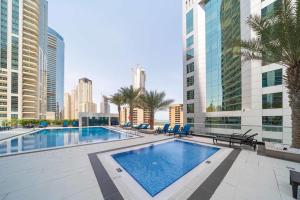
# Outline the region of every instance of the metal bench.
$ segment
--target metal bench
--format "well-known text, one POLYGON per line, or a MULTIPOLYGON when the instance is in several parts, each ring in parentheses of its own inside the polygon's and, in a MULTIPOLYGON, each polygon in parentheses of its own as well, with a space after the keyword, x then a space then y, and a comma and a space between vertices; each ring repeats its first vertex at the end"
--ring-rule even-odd
POLYGON ((298 189, 299 184, 300 186, 300 172, 295 172, 297 171, 290 170, 290 183, 292 186, 293 198, 297 199, 298 189))

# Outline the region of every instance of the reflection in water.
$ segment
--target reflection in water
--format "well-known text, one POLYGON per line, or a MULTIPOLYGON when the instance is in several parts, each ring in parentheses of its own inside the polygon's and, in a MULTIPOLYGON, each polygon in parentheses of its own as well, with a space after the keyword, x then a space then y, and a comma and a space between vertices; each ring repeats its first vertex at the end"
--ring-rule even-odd
POLYGON ((118 140, 127 138, 129 137, 125 134, 110 130, 100 127, 96 127, 94 128, 78 128, 56 129, 47 129, 38 131, 34 133, 22 136, 7 140, 1 143, 0 144, 0 155, 36 150, 40 149, 60 147, 73 145, 90 143, 95 142, 118 140))

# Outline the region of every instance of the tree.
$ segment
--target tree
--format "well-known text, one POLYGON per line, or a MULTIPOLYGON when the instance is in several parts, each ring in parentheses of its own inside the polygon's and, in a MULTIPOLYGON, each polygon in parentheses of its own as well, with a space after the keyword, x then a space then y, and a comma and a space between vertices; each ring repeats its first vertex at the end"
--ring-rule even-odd
MULTIPOLYGON (((119 89, 119 93, 123 96, 124 100, 124 103, 128 105, 130 110, 130 115, 131 121, 132 122, 132 120, 133 112, 134 108, 138 107, 139 98, 141 93, 141 89, 136 89, 132 86, 128 87, 123 87, 119 89)), ((131 127, 133 127, 133 123, 132 123, 131 124, 131 127)))
POLYGON ((247 21, 249 25, 256 34, 257 38, 246 41, 241 41, 241 48, 242 46, 241 54, 245 60, 250 60, 252 59, 261 60, 265 63, 276 63, 280 64, 286 68, 286 73, 283 78, 288 91, 289 102, 292 112, 292 147, 300 148, 300 83, 299 79, 300 75, 300 0, 292 1, 294 0, 283 0, 282 2, 275 4, 273 12, 270 15, 261 17, 259 16, 250 16, 247 21))
POLYGON ((124 96, 120 93, 116 93, 112 95, 109 99, 110 103, 112 103, 116 105, 118 109, 119 119, 119 123, 121 119, 121 107, 124 103, 124 96))
POLYGON ((150 129, 153 130, 154 126, 154 122, 155 114, 157 111, 166 109, 173 101, 174 100, 167 99, 169 100, 165 100, 165 96, 166 96, 165 92, 150 91, 146 91, 140 98, 140 106, 144 108, 144 109, 148 109, 150 113, 150 129))

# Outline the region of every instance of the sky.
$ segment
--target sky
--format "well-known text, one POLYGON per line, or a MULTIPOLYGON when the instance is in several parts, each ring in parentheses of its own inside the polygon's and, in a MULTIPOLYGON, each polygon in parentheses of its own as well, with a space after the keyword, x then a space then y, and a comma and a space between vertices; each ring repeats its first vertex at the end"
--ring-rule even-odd
MULTIPOLYGON (((49 26, 55 30, 64 37, 65 43, 65 91, 70 91, 77 83, 79 78, 85 77, 93 80, 93 98, 99 109, 100 98, 102 94, 109 96, 116 92, 120 87, 132 85, 132 73, 131 69, 138 64, 143 66, 146 71, 147 78, 146 85, 146 89, 151 90, 165 91, 168 99, 173 99, 175 103, 182 103, 182 70, 181 15, 181 0, 90 0, 86 1, 80 0, 48 0, 48 16, 49 26)), ((168 119, 168 111, 160 112, 156 115, 156 119, 168 119)), ((116 107, 111 105, 112 112, 117 112, 116 107)))

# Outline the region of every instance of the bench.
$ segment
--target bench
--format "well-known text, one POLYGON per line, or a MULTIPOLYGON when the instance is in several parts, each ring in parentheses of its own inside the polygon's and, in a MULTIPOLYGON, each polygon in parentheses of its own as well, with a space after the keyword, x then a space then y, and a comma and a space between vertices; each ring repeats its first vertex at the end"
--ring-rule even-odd
POLYGON ((300 172, 295 172, 297 171, 290 170, 290 183, 292 186, 293 198, 297 199, 298 187, 300 184, 300 172))

